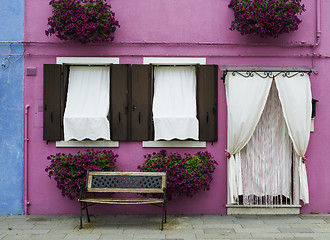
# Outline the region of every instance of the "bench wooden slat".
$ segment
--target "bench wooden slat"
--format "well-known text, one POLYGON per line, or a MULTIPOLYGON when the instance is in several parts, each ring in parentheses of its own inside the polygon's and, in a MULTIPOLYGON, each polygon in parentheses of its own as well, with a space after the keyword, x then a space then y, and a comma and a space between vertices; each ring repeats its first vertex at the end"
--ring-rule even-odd
POLYGON ((163 193, 165 192, 161 189, 136 189, 132 188, 128 189, 120 188, 89 188, 88 187, 87 192, 106 192, 127 193, 163 193))
POLYGON ((164 172, 108 172, 94 171, 90 171, 89 174, 89 176, 94 175, 113 175, 117 176, 124 175, 141 176, 166 176, 166 173, 164 172))
POLYGON ((153 198, 134 198, 136 199, 128 198, 90 198, 86 199, 80 200, 82 202, 95 203, 114 204, 146 204, 159 203, 163 203, 164 200, 163 199, 153 198))

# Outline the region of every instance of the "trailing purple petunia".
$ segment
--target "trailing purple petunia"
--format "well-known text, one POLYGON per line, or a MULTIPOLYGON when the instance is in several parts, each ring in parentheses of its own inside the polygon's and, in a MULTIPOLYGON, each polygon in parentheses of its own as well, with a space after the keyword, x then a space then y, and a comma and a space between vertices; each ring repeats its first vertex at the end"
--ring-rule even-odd
POLYGON ((165 150, 162 150, 158 153, 154 152, 153 154, 144 155, 145 161, 142 166, 138 166, 138 169, 143 172, 167 172, 167 193, 168 199, 175 198, 180 195, 192 196, 201 190, 209 190, 211 181, 213 180, 212 175, 215 169, 216 162, 211 155, 211 154, 206 151, 197 153, 193 156, 187 153, 185 153, 183 158, 179 153, 170 153, 168 156, 165 150))
POLYGON ((73 200, 74 199, 79 196, 79 188, 84 189, 86 184, 86 179, 87 171, 118 171, 116 162, 118 157, 119 156, 111 151, 97 151, 90 149, 83 153, 79 152, 75 155, 71 154, 58 153, 55 155, 51 155, 46 158, 52 162, 45 170, 50 178, 54 178, 57 183, 57 187, 61 190, 62 197, 67 197, 73 200))
POLYGON ((274 39, 283 33, 288 33, 297 30, 299 24, 303 21, 297 17, 303 12, 306 11, 304 4, 301 4, 301 0, 231 0, 229 7, 233 9, 235 18, 232 22, 230 30, 238 30, 242 35, 249 34, 257 35, 263 38, 273 37, 274 39))
POLYGON ((116 29, 120 27, 118 22, 115 18, 115 13, 111 11, 111 6, 104 0, 52 0, 48 3, 53 7, 52 16, 48 18, 48 25, 51 27, 45 31, 46 36, 55 34, 60 40, 75 40, 83 43, 94 42, 111 41, 114 39, 113 34, 115 33, 116 29))

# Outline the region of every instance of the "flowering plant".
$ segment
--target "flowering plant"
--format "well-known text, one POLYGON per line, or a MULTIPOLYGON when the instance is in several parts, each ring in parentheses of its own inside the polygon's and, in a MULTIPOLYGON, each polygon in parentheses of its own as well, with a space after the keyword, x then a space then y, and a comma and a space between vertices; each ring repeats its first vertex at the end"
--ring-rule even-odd
POLYGON ((48 18, 48 25, 51 27, 45 31, 46 36, 54 34, 61 40, 77 40, 84 43, 89 42, 112 41, 114 33, 119 26, 118 22, 115 18, 115 13, 110 10, 111 6, 104 0, 52 0, 48 3, 53 7, 52 16, 48 18))
POLYGON ((277 38, 279 34, 286 33, 297 30, 300 23, 302 22, 297 15, 305 11, 305 7, 303 3, 301 6, 301 0, 231 0, 229 7, 233 9, 235 18, 232 22, 230 30, 238 30, 242 35, 247 34, 251 34, 258 35, 263 38, 272 37, 277 38))
POLYGON ((45 170, 50 178, 53 177, 57 183, 57 187, 61 190, 62 196, 67 197, 74 199, 79 196, 79 188, 85 189, 84 188, 86 184, 86 179, 87 171, 118 171, 117 167, 116 162, 118 155, 113 153, 112 151, 96 151, 89 149, 83 153, 79 152, 75 155, 71 154, 58 153, 55 155, 51 155, 46 158, 52 162, 45 170))
POLYGON ((154 152, 153 154, 144 155, 145 161, 142 166, 138 166, 138 169, 143 172, 167 172, 167 193, 168 199, 175 198, 180 195, 184 195, 192 197, 195 194, 200 190, 209 190, 209 187, 212 180, 212 174, 214 171, 217 163, 213 158, 209 152, 199 152, 193 156, 187 153, 185 153, 183 158, 179 153, 170 153, 168 156, 165 150, 162 150, 158 153, 154 152))

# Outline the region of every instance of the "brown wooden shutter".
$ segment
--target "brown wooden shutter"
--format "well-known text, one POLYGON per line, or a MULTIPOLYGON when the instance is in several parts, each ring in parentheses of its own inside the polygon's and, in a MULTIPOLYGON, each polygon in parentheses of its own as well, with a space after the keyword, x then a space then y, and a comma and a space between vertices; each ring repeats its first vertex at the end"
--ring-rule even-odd
POLYGON ((131 103, 130 107, 131 117, 131 125, 130 127, 131 131, 131 135, 130 137, 132 141, 144 141, 152 139, 152 109, 152 91, 153 91, 151 79, 152 69, 151 65, 132 65, 132 69, 131 86, 130 88, 131 92, 131 103))
POLYGON ((61 106, 63 106, 63 101, 61 92, 63 89, 63 77, 62 72, 63 68, 62 65, 50 64, 44 64, 44 75, 43 98, 43 104, 44 102, 43 111, 43 139, 49 141, 55 141, 63 139, 62 128, 62 113, 61 106))
POLYGON ((130 71, 130 65, 122 64, 112 64, 110 72, 111 76, 110 77, 110 124, 111 140, 120 141, 128 140, 129 135, 128 128, 129 119, 128 106, 128 83, 130 71))
POLYGON ((218 135, 218 65, 198 65, 196 70, 197 74, 197 117, 199 121, 199 141, 217 141, 218 135))

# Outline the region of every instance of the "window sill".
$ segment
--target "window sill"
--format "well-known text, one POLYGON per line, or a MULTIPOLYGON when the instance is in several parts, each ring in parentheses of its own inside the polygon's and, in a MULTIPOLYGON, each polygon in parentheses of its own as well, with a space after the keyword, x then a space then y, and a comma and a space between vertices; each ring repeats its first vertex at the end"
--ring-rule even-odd
POLYGON ((56 141, 56 147, 77 147, 119 147, 119 142, 117 141, 56 141))
POLYGON ((200 148, 205 148, 206 146, 206 142, 204 141, 143 141, 143 147, 181 147, 200 148))

